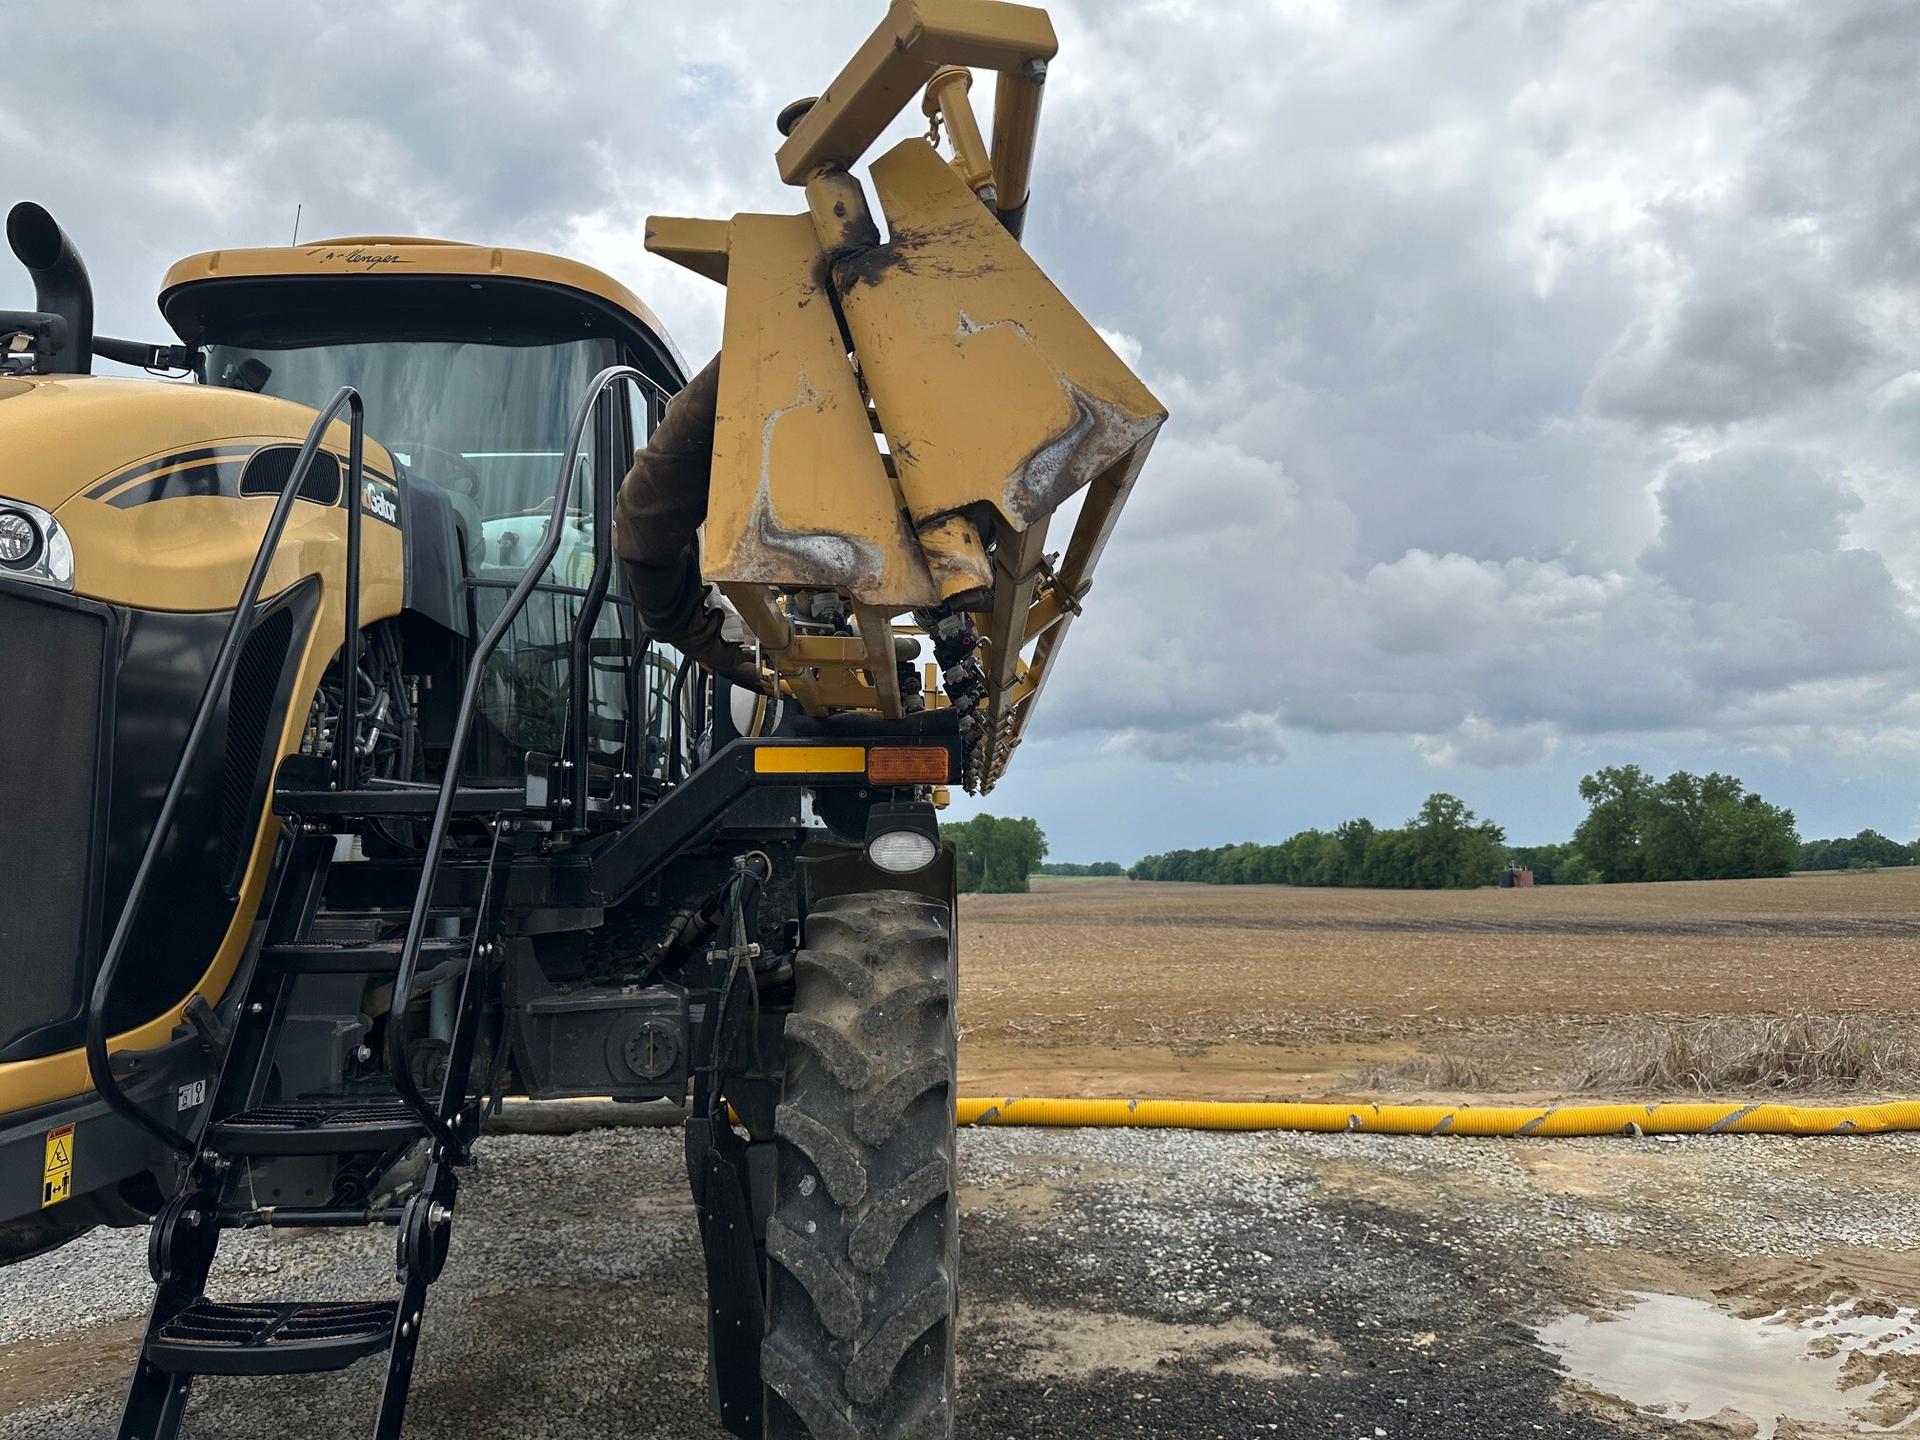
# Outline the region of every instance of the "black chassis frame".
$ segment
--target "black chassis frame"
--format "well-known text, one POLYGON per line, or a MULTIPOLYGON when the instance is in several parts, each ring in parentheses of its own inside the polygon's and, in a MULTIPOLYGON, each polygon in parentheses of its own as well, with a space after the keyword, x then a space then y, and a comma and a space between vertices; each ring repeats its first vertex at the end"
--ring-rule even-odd
MULTIPOLYGON (((886 874, 868 865, 863 850, 865 817, 874 804, 922 801, 924 788, 875 785, 861 773, 761 771, 755 753, 769 749, 874 744, 937 746, 946 750, 949 779, 959 775, 959 743, 950 712, 935 711, 892 724, 820 725, 817 735, 732 741, 639 815, 576 846, 518 856, 504 873, 508 952, 526 958, 538 937, 594 930, 620 902, 635 902, 658 919, 707 903, 726 885, 737 857, 759 852, 775 862, 754 929, 770 956, 795 948, 804 909, 828 895, 880 888, 912 890, 950 900, 954 889, 950 853, 913 875, 886 874)), ((177 1157, 90 1092, 6 1117, 0 1128, 0 1213, 20 1216, 0 1230, 0 1243, 17 1258, 57 1245, 95 1224, 139 1224, 178 1183, 177 1157), (42 1215, 40 1197, 47 1133, 73 1124, 72 1198, 42 1215)), ((219 1003, 153 1051, 115 1054, 125 1087, 141 1108, 167 1124, 196 1123, 219 1072, 222 1039, 243 999, 281 887, 295 829, 291 824, 245 954, 219 1003)), ((629 1086, 623 1098, 688 1099, 710 1036, 713 989, 688 984, 677 1007, 681 1065, 657 1087, 629 1086)), ((330 906, 390 902, 406 876, 404 861, 333 866, 326 884, 330 906)), ((770 1136, 780 1076, 736 1071, 721 1086, 751 1135, 770 1136)), ((478 900, 485 869, 449 860, 440 873, 435 902, 454 906, 478 900)), ((759 1053, 777 1057, 781 1008, 763 1009, 759 1053)), ((755 1203, 755 1232, 764 1234, 764 1209, 755 1203)))
MULTIPOLYGON (((638 818, 529 873, 519 861, 508 873, 508 934, 535 936, 595 928, 617 906, 635 907, 654 922, 717 903, 741 864, 758 864, 764 870, 746 940, 762 949, 754 964, 776 993, 784 978, 780 963, 799 947, 800 921, 812 904, 829 895, 884 888, 915 890, 950 900, 953 890, 951 859, 944 853, 921 872, 896 876, 869 865, 864 850, 868 814, 879 804, 922 804, 932 814, 925 787, 875 784, 860 772, 762 770, 759 757, 778 749, 803 754, 823 746, 904 744, 943 750, 949 779, 959 774, 960 746, 950 713, 935 712, 888 731, 876 729, 796 738, 738 739, 726 745, 638 818)), ((652 1085, 636 1079, 589 1088, 625 1099, 686 1098, 712 1045, 713 1004, 725 981, 725 966, 716 948, 704 977, 698 964, 686 965, 680 985, 650 987, 671 992, 679 1002, 678 1051, 688 1062, 652 1085)), ((750 1133, 770 1135, 779 1075, 756 1076, 735 1068, 727 1094, 750 1133)), ((757 1055, 777 1055, 781 1006, 762 1006, 760 1045, 746 1048, 757 1055)), ((524 1083, 535 1097, 583 1093, 582 1088, 524 1083)), ((509 1006, 539 1005, 551 996, 510 993, 509 1006)), ((644 1022, 660 1025, 672 1006, 644 1022)), ((449 904, 467 898, 457 892, 444 897, 449 904)))

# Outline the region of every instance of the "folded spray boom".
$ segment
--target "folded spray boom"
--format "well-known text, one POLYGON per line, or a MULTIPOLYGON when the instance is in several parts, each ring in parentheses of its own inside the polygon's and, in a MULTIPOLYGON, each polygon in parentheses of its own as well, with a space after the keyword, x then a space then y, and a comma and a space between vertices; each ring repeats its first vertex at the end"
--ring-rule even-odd
POLYGON ((986 792, 1003 772, 1069 627, 1092 585, 1094 568, 1167 412, 1021 247, 1034 140, 1055 35, 1043 10, 989 0, 901 0, 825 92, 782 112, 781 178, 805 190, 806 212, 715 220, 651 217, 648 248, 728 287, 701 565, 744 617, 779 688, 814 716, 865 710, 893 719, 921 707, 959 710, 968 788, 986 792), (931 131, 886 150, 869 167, 878 216, 850 167, 917 95, 931 131), (998 73, 990 150, 967 97, 973 65, 998 73), (1046 551, 1050 518, 1085 492, 1063 554, 1046 551), (924 674, 895 640, 920 634, 933 643, 924 674), (954 154, 943 160, 933 141, 943 127, 954 154))

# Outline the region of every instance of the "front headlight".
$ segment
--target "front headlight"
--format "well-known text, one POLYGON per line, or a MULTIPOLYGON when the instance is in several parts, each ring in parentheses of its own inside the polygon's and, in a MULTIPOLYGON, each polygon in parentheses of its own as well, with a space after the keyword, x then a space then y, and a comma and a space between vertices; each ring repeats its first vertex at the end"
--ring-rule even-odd
POLYGON ((71 590, 73 583, 73 552, 65 531, 51 513, 31 503, 0 498, 0 575, 71 590))
POLYGON ((43 542, 38 527, 22 512, 15 510, 0 510, 0 563, 10 567, 23 568, 38 558, 38 552, 43 542))

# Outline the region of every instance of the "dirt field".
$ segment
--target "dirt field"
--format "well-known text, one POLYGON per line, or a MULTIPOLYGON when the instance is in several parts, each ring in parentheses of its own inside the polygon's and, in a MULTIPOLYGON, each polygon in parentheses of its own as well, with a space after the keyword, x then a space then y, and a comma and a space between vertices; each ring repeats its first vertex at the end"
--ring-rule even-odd
POLYGON ((1395 1089, 1443 1096, 1573 1094, 1595 1063, 1658 1021, 1783 1014, 1920 1016, 1920 1003, 1905 983, 1920 952, 1920 869, 1802 876, 1773 880, 1418 893, 1041 879, 1027 896, 968 896, 962 905, 962 1090, 971 1094, 1155 1095, 1254 1099, 1345 1096, 1395 1089))

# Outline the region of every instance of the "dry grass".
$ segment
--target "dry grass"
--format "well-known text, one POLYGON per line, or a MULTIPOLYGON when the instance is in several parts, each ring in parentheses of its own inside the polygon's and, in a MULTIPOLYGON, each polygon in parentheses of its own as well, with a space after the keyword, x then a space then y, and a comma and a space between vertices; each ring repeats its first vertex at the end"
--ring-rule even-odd
POLYGON ((1595 1053, 1575 1083, 1583 1090, 1674 1093, 1896 1091, 1920 1086, 1920 1050, 1911 1018, 1861 1015, 1823 1016, 1802 1013, 1780 1018, 1720 1017, 1697 1021, 1655 1023, 1619 1037, 1595 1053))
POLYGON ((1565 1094, 1698 1095, 1905 1093, 1920 1090, 1920 1028, 1911 1016, 1823 1015, 1803 1012, 1781 1017, 1729 1016, 1681 1020, 1657 1017, 1617 1020, 1571 1041, 1561 1064, 1542 1064, 1538 1047, 1515 1048, 1512 1035, 1481 1035, 1463 1046, 1457 1041, 1358 1071, 1356 1082, 1361 1092, 1409 1092, 1433 1096, 1494 1093, 1516 1089, 1565 1094))
POLYGON ((1437 1054, 1418 1054, 1396 1062, 1364 1071, 1359 1078, 1359 1086, 1364 1091, 1482 1092, 1498 1088, 1507 1078, 1501 1065, 1489 1057, 1445 1051, 1437 1054))

